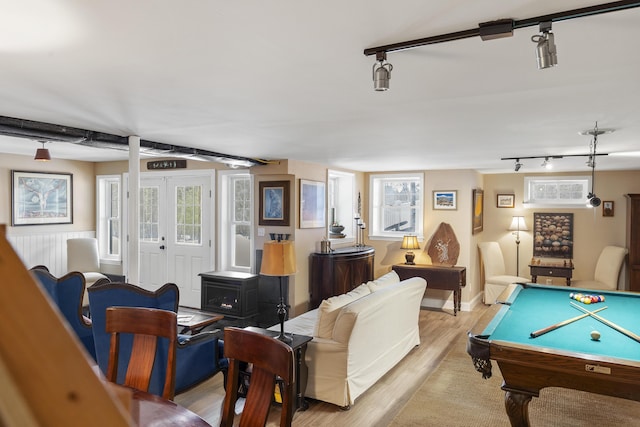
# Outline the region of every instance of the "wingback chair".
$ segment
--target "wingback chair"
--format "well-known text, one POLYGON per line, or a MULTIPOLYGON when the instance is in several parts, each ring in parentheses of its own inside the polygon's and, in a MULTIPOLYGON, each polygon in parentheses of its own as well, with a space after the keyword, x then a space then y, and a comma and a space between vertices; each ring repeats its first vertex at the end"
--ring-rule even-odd
POLYGON ((528 278, 507 275, 503 255, 498 242, 484 242, 477 244, 480 250, 484 274, 484 304, 494 304, 497 298, 500 294, 509 284, 516 283, 527 283, 532 281, 528 278))
MULTIPOLYGON (((71 238, 67 240, 67 272, 76 271, 80 272, 84 275, 87 288, 99 280, 108 278, 104 274, 100 273, 100 260, 97 239, 93 238, 71 238)), ((88 298, 85 292, 83 296, 83 307, 89 306, 88 298)))
MULTIPOLYGON (((103 373, 107 373, 110 343, 110 335, 106 331, 106 311, 108 307, 117 306, 153 308, 178 312, 179 290, 176 284, 170 283, 165 284, 156 291, 149 291, 131 284, 111 282, 109 283, 98 283, 88 288, 89 299, 97 362, 103 373)), ((226 374, 227 362, 223 353, 223 342, 217 338, 213 332, 202 332, 195 335, 178 335, 178 344, 176 354, 176 373, 175 390, 176 394, 186 390, 209 378, 221 370, 226 374)), ((120 342, 120 355, 117 383, 123 384, 132 345, 132 336, 122 336, 120 342)), ((150 393, 162 396, 165 379, 163 369, 154 369, 149 388, 150 393)), ((161 366, 166 365, 167 343, 163 342, 157 347, 156 362, 161 366)))
POLYGON ((95 360, 96 356, 92 330, 92 325, 91 320, 82 315, 82 299, 85 292, 85 280, 83 275, 78 272, 72 272, 58 278, 49 273, 48 269, 43 266, 36 266, 30 270, 31 272, 46 291, 52 301, 57 307, 67 322, 87 351, 95 360))
POLYGON ((596 266, 593 280, 572 280, 572 286, 590 289, 609 290, 616 290, 618 287, 618 282, 620 271, 628 251, 627 248, 615 246, 606 246, 602 251, 598 259, 596 266))

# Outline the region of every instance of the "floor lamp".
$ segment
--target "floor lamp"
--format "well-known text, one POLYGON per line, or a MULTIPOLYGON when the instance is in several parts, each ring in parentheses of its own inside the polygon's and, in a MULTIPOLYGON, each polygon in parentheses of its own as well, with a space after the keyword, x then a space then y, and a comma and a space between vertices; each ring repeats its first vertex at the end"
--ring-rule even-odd
POLYGON ((276 338, 287 343, 292 342, 292 337, 285 334, 284 329, 284 322, 287 316, 287 307, 284 301, 282 282, 282 277, 294 274, 296 271, 296 262, 293 242, 286 240, 266 241, 263 248, 263 253, 260 274, 268 276, 275 276, 279 277, 280 296, 280 301, 277 307, 277 312, 280 322, 280 335, 276 338))
POLYGON ((512 234, 516 236, 516 276, 519 276, 519 253, 520 235, 520 231, 527 231, 528 229, 526 224, 524 220, 524 216, 513 216, 512 222, 508 230, 513 232, 512 234))

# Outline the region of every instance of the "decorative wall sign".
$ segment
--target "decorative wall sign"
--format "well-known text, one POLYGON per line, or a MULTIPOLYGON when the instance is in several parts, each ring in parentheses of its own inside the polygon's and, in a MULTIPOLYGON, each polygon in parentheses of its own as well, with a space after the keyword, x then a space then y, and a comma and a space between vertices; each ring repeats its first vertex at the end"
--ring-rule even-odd
POLYGON ((472 206, 473 210, 472 215, 472 235, 483 231, 483 189, 474 189, 472 195, 473 193, 473 201, 472 206))
POLYGON ((514 208, 515 206, 515 195, 513 194, 497 194, 497 200, 496 202, 497 208, 514 208))
POLYGON ((181 160, 167 160, 151 161, 147 162, 147 169, 150 170, 174 169, 181 169, 187 167, 187 161, 183 159, 181 160))
POLYGON ((433 191, 433 210, 457 210, 457 191, 453 190, 441 190, 439 191, 433 191))
POLYGON ((290 200, 289 189, 290 185, 289 181, 263 181, 259 183, 259 225, 285 226, 289 226, 289 220, 290 200))
POLYGON ((533 227, 534 235, 533 245, 534 243, 533 254, 534 257, 568 258, 573 258, 573 213, 533 213, 534 223, 533 227))
POLYGON ((31 225, 60 224, 69 224, 73 222, 72 185, 72 174, 64 173, 47 173, 20 171, 12 170, 12 226, 31 225))
POLYGON ((325 183, 300 179, 300 228, 318 228, 325 227, 325 183))

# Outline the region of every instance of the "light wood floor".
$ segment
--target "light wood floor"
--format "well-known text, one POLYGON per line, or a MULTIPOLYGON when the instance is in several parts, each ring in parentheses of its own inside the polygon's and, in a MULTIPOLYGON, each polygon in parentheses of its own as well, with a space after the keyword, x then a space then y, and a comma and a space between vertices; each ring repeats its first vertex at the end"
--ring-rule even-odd
MULTIPOLYGON (((455 318, 450 311, 429 310, 423 309, 420 314, 420 325, 421 345, 413 350, 396 366, 367 391, 359 397, 349 410, 342 410, 334 405, 309 399, 309 409, 303 412, 297 411, 292 421, 295 426, 343 426, 364 425, 374 427, 387 426, 417 389, 436 368, 460 334, 466 334, 486 310, 486 306, 480 305, 471 312, 459 312, 455 318)), ((220 410, 224 398, 223 377, 220 373, 210 380, 176 397, 175 402, 198 414, 213 426, 219 426, 220 410)), ((268 426, 277 426, 279 422, 280 409, 274 405, 270 412, 268 426)), ((380 337, 380 345, 384 345, 384 337, 380 337)))

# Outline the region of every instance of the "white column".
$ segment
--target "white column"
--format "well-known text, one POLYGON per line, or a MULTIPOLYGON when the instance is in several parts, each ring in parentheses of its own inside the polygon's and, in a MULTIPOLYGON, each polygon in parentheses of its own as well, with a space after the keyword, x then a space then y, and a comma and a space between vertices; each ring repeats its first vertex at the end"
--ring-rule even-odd
POLYGON ((128 228, 127 232, 128 240, 128 263, 127 282, 139 286, 139 231, 139 214, 138 216, 139 204, 140 170, 140 136, 129 136, 129 167, 128 196, 128 228))

